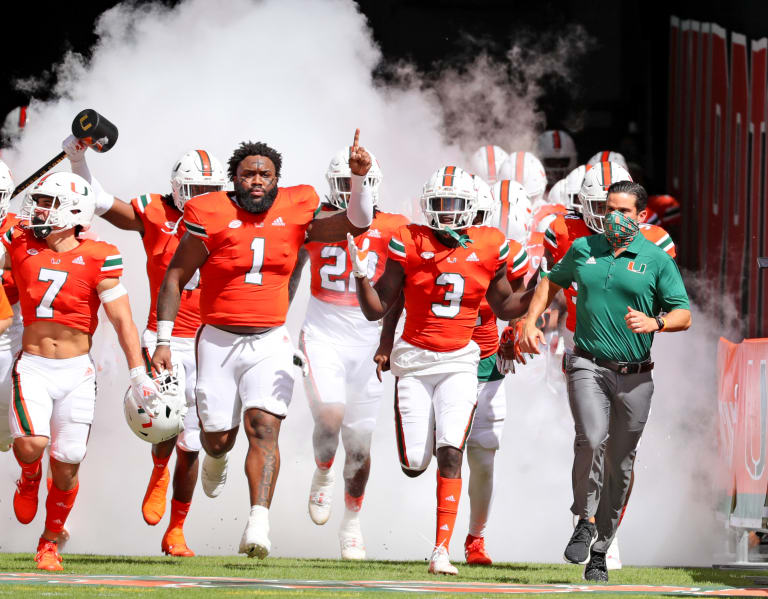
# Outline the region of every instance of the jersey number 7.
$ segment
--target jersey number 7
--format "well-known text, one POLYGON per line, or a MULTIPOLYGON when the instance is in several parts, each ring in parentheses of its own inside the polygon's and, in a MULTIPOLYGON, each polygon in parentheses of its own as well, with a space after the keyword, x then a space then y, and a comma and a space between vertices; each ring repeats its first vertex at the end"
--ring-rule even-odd
POLYGON ((68 276, 68 272, 42 268, 41 269, 38 277, 38 281, 51 283, 41 299, 36 309, 36 318, 53 318, 54 314, 52 304, 54 300, 62 288, 68 276))

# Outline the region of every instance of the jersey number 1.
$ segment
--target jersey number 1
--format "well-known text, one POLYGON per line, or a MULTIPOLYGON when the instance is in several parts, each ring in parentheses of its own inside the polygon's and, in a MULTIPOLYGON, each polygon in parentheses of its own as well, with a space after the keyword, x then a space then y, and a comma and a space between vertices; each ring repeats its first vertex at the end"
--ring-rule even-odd
POLYGON ((44 294, 40 302, 36 308, 36 318, 53 318, 54 314, 52 304, 67 279, 68 273, 63 271, 42 268, 37 279, 42 282, 50 282, 50 285, 44 294))
POLYGON ((265 253, 265 239, 257 237, 252 240, 251 248, 253 252, 253 260, 251 269, 245 276, 245 282, 251 284, 260 285, 262 284, 263 276, 261 272, 260 272, 263 265, 265 253))

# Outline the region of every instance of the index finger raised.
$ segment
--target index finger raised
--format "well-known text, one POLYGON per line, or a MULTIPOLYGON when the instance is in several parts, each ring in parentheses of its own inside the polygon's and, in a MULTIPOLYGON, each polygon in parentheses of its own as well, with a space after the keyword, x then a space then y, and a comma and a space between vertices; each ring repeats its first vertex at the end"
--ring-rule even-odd
POLYGON ((359 145, 359 141, 360 129, 356 128, 354 136, 354 139, 352 147, 353 152, 357 152, 359 145))

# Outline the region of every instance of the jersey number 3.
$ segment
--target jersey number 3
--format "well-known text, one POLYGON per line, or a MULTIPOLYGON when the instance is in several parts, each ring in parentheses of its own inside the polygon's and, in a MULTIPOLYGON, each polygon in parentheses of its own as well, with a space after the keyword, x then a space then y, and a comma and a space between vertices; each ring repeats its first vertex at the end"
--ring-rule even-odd
POLYGON ((68 276, 67 272, 43 268, 39 272, 38 280, 42 282, 49 282, 51 283, 42 298, 36 309, 36 318, 53 318, 54 314, 52 304, 54 300, 62 288, 68 276))
POLYGON ((441 318, 454 318, 459 314, 461 301, 464 293, 465 281, 461 275, 456 273, 442 273, 436 279, 436 285, 446 287, 445 300, 449 302, 448 305, 441 303, 432 303, 431 308, 434 315, 441 318))

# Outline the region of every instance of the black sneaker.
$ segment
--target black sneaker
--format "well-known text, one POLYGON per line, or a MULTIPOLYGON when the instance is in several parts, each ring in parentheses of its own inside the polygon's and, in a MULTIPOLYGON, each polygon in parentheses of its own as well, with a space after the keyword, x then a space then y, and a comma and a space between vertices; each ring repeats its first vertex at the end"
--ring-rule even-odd
POLYGON ((587 563, 584 573, 584 578, 586 581, 601 582, 608 582, 607 566, 606 561, 606 554, 592 551, 588 565, 587 563))
POLYGON ((564 555, 565 561, 575 564, 585 564, 589 559, 590 549, 595 540, 597 535, 596 526, 587 519, 581 519, 577 524, 570 540, 565 550, 564 555))

